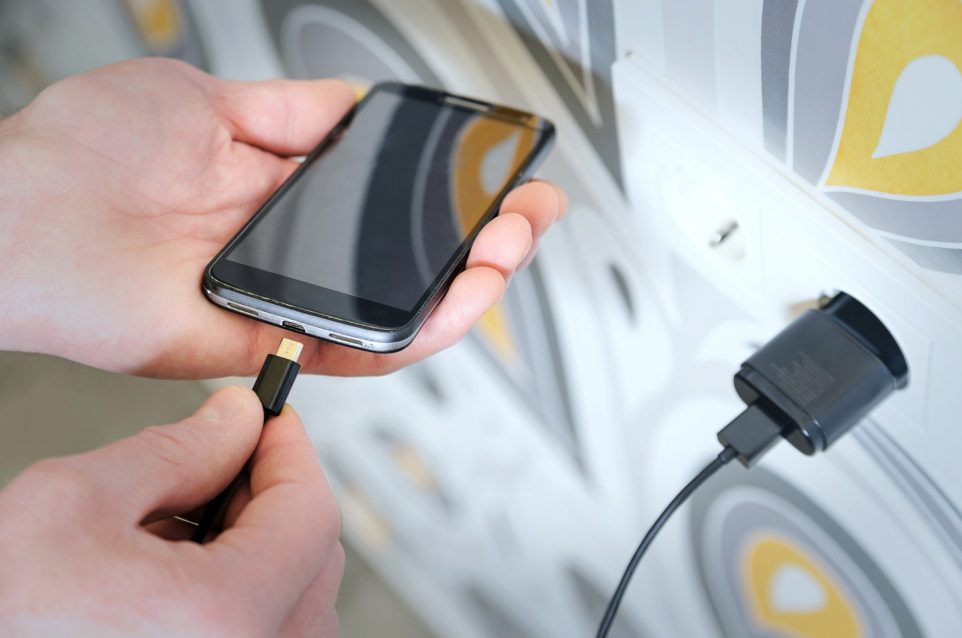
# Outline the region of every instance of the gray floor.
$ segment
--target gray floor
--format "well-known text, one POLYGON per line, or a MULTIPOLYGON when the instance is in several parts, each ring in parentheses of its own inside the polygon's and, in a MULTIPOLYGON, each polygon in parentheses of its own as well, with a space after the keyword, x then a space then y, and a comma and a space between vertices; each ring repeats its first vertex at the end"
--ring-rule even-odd
MULTIPOLYGON (((196 382, 150 380, 106 373, 51 357, 0 352, 0 487, 37 459, 88 450, 133 433, 148 425, 175 421, 191 413, 206 395, 204 388, 196 382)), ((337 606, 341 622, 341 636, 345 638, 389 636, 396 638, 413 638, 430 635, 404 604, 346 544, 347 566, 337 606)))

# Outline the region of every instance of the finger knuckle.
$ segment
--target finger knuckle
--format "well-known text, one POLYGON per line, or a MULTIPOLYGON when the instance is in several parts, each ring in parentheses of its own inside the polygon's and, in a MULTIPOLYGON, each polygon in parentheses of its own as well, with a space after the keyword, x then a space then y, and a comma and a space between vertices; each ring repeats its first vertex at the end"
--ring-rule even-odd
POLYGON ((141 431, 136 437, 147 453, 158 460, 165 466, 165 470, 170 472, 183 481, 189 481, 194 477, 191 465, 188 461, 198 445, 197 436, 188 428, 181 428, 176 432, 168 426, 150 426, 141 431))

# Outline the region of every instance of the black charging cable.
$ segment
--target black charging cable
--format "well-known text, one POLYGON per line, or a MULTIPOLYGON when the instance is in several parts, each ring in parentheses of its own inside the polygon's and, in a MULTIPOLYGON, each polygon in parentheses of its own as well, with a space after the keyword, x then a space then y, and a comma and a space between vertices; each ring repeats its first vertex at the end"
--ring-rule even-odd
POLYGON ((737 453, 732 447, 726 447, 678 493, 652 525, 635 551, 608 605, 597 634, 599 638, 607 635, 612 625, 626 590, 637 566, 657 535, 668 520, 675 512, 695 491, 702 484, 733 459, 737 457, 737 453))
POLYGON ((884 325, 868 308, 846 293, 841 292, 823 301, 819 308, 807 311, 745 361, 734 378, 735 389, 748 407, 716 435, 723 450, 678 493, 652 525, 635 551, 608 605, 595 638, 605 638, 608 634, 634 572, 655 538, 670 518, 701 485, 734 458, 750 469, 782 437, 807 456, 822 451, 846 433, 876 406, 896 390, 907 386, 909 373, 906 359, 894 338, 884 325))
MULTIPOLYGON (((281 413, 300 369, 298 359, 303 347, 302 343, 284 337, 275 354, 268 354, 252 388, 260 400, 264 410, 265 426, 269 418, 277 416, 281 413)), ((242 471, 232 482, 205 507, 197 526, 190 539, 198 543, 204 543, 214 528, 221 524, 230 500, 247 479, 246 471, 242 471)))

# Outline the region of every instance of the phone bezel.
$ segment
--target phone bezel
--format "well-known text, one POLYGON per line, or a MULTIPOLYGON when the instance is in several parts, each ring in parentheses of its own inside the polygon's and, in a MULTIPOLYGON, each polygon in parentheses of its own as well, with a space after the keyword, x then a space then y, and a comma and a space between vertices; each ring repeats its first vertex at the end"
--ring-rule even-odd
MULTIPOLYGON (((283 317, 285 310, 300 318, 313 317, 325 324, 333 322, 348 336, 364 335, 376 342, 393 343, 408 342, 443 295, 454 276, 462 269, 471 245, 483 226, 496 216, 505 195, 513 188, 527 179, 544 158, 553 143, 554 127, 550 121, 530 113, 426 87, 395 82, 382 82, 372 87, 365 97, 350 110, 307 157, 305 161, 260 207, 252 217, 209 263, 204 272, 204 291, 213 301, 227 308, 225 297, 241 298, 255 306, 270 310, 270 315, 283 317), (231 249, 251 231, 260 219, 271 211, 274 205, 305 173, 311 160, 324 153, 349 125, 357 113, 377 92, 389 92, 409 98, 445 103, 452 107, 485 114, 535 130, 538 135, 531 151, 501 191, 493 198, 485 212, 411 310, 407 311, 235 262, 225 258, 231 249)), ((278 322, 258 316, 254 317, 272 324, 278 322)), ((357 347, 371 349, 366 341, 357 347)))

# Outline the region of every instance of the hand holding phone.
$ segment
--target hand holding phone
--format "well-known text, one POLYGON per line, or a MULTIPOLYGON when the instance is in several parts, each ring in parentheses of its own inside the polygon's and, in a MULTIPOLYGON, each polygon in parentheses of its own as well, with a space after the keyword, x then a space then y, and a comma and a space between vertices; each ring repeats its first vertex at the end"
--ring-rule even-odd
MULTIPOLYGON (((104 67, 52 85, 24 110, 0 122, 0 256, 4 260, 0 275, 0 349, 51 353, 108 370, 159 377, 196 378, 253 374, 284 333, 281 329, 219 308, 206 301, 199 284, 206 264, 299 165, 289 157, 308 154, 356 102, 352 89, 340 81, 289 81, 240 82, 217 79, 183 63, 167 59, 138 59, 104 67)), ((479 232, 462 272, 408 349, 388 357, 309 339, 301 358, 305 372, 345 375, 380 374, 417 361, 457 341, 500 295, 510 274, 521 264, 530 244, 560 215, 565 205, 563 192, 541 181, 512 190, 501 205, 502 214, 479 232)))
POLYGON ((233 311, 298 332, 373 352, 394 352, 408 345, 465 264, 473 239, 497 213, 502 199, 513 187, 525 182, 548 153, 555 135, 552 123, 532 114, 431 89, 395 83, 374 85, 365 98, 341 120, 287 181, 205 270, 204 291, 213 302, 233 311))

